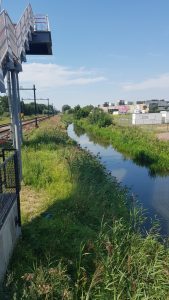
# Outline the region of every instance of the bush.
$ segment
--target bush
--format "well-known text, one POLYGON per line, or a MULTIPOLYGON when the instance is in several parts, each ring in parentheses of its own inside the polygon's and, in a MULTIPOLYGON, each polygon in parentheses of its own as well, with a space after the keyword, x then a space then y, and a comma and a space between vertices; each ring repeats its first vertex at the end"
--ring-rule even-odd
POLYGON ((100 127, 104 127, 108 126, 112 124, 112 120, 111 116, 101 110, 102 109, 95 108, 90 114, 88 119, 90 123, 91 124, 95 124, 99 126, 100 127))
POLYGON ((74 118, 78 120, 82 119, 80 118, 84 118, 88 117, 88 116, 93 109, 94 107, 92 105, 88 105, 82 108, 78 105, 74 108, 74 118))

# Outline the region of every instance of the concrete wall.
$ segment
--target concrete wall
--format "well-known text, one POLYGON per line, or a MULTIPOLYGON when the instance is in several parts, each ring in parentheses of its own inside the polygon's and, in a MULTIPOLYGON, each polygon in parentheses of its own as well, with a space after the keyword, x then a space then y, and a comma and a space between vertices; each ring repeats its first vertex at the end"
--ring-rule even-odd
POLYGON ((162 116, 162 123, 169 123, 169 112, 167 111, 162 111, 160 112, 162 116))
POLYGON ((132 124, 135 125, 154 124, 161 124, 162 122, 162 114, 160 113, 146 113, 144 114, 132 114, 132 124))
POLYGON ((20 227, 16 224, 15 225, 15 221, 18 217, 17 204, 16 199, 0 231, 0 281, 2 281, 8 266, 9 260, 11 256, 15 245, 17 240, 21 233, 21 231, 20 227))

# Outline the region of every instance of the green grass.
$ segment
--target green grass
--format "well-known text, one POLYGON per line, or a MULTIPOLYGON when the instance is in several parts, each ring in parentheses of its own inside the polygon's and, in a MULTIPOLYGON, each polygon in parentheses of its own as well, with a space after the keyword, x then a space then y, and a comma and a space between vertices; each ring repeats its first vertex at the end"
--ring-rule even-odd
MULTIPOLYGON (((9 123, 10 121, 10 117, 8 117, 0 116, 0 125, 3 124, 9 123)), ((32 119, 36 116, 32 115, 30 116, 24 116, 24 120, 23 121, 27 120, 32 119)), ((45 115, 37 115, 37 117, 41 117, 45 115)))
POLYGON ((140 232, 140 228, 144 220, 143 216, 136 208, 136 204, 129 200, 128 192, 109 175, 105 171, 98 159, 81 149, 72 141, 68 137, 61 122, 55 118, 45 123, 41 124, 41 128, 32 131, 32 135, 27 135, 23 152, 23 171, 24 185, 22 191, 22 237, 15 250, 2 291, 2 299, 21 299, 94 300, 99 299, 103 300, 116 299, 122 300, 133 299, 169 299, 169 287, 168 283, 169 269, 169 257, 168 248, 159 243, 158 230, 154 227, 151 232, 143 237, 140 232))
POLYGON ((149 168, 151 175, 169 175, 169 141, 159 141, 153 132, 148 132, 142 128, 136 127, 132 127, 113 125, 106 128, 100 128, 96 126, 90 125, 87 120, 81 120, 76 122, 76 124, 86 130, 91 137, 96 141, 100 142, 104 142, 108 144, 112 144, 114 148, 115 148, 122 153, 127 157, 132 159, 139 165, 145 166, 149 168))
POLYGON ((10 118, 8 117, 6 117, 0 116, 0 126, 2 124, 9 123, 10 122, 10 118))

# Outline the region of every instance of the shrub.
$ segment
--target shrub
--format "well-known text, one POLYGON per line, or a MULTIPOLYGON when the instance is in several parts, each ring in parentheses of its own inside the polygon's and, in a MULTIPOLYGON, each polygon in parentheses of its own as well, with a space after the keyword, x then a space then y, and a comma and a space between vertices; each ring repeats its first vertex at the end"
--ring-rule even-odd
POLYGON ((88 119, 90 124, 95 124, 99 126, 100 127, 104 127, 108 126, 112 124, 112 120, 111 116, 101 110, 102 109, 95 108, 90 114, 88 119))
POLYGON ((84 118, 88 117, 88 116, 93 109, 94 107, 92 105, 88 105, 82 108, 78 105, 74 108, 74 118, 78 120, 82 118, 84 118))

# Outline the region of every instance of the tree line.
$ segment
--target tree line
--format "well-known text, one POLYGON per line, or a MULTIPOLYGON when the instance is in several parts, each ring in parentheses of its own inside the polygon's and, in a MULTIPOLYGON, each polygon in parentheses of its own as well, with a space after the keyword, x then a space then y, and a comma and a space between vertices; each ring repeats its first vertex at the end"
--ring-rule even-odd
POLYGON ((106 113, 101 109, 92 105, 88 105, 83 107, 80 107, 80 105, 78 105, 73 108, 72 108, 68 105, 66 104, 62 106, 62 113, 73 114, 73 116, 75 120, 79 120, 83 118, 87 118, 87 119, 90 124, 94 124, 99 126, 100 127, 104 127, 108 126, 112 124, 112 116, 106 113))
MULTIPOLYGON (((35 113, 35 106, 34 102, 26 103, 23 100, 20 102, 21 112, 22 113, 27 116, 36 114, 35 113)), ((51 105, 49 105, 49 109, 47 104, 41 104, 37 103, 36 106, 37 114, 56 114, 59 112, 51 105)), ((9 116, 9 110, 8 97, 6 96, 0 96, 0 115, 3 116, 9 116)))

